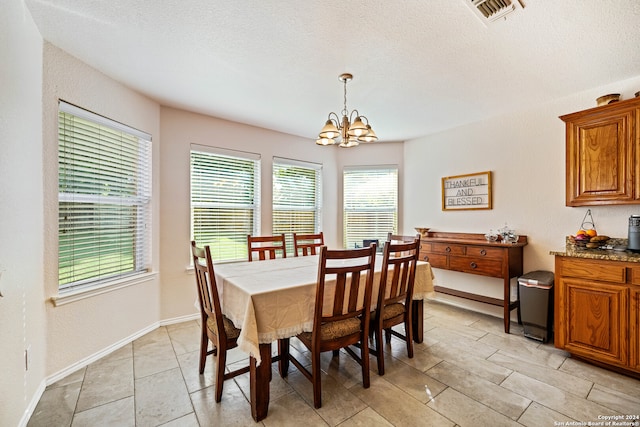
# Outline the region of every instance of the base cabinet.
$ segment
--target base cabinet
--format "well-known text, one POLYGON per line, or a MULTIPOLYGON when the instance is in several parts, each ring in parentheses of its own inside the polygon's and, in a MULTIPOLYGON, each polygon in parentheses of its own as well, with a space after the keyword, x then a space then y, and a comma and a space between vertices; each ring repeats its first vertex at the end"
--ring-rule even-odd
POLYGON ((554 297, 555 325, 555 346, 565 350, 577 356, 626 370, 640 373, 640 340, 638 336, 640 285, 634 283, 634 277, 640 280, 640 264, 556 256, 555 291, 554 297))

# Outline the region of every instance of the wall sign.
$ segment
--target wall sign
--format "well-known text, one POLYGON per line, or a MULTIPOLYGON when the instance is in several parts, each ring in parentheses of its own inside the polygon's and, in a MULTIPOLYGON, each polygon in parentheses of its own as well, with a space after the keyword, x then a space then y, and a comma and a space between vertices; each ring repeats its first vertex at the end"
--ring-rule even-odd
POLYGON ((486 209, 492 209, 491 180, 491 171, 446 177, 442 177, 442 210, 463 210, 486 209))

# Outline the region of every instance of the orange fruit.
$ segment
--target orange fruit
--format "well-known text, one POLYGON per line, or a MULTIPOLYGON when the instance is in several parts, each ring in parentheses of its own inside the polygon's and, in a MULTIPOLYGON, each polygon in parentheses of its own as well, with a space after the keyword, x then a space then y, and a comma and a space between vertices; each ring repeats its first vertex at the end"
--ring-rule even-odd
POLYGON ((590 230, 586 230, 586 234, 590 237, 593 237, 597 235, 597 233, 595 229, 588 229, 590 230))
POLYGON ((585 230, 581 229, 576 233, 576 236, 581 235, 585 235, 587 234, 585 230))

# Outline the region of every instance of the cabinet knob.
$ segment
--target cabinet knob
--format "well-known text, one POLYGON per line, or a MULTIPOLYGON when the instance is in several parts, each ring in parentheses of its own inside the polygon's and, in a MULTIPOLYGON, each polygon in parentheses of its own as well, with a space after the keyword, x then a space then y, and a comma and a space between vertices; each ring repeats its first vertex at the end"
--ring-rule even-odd
POLYGON ((423 258, 423 260, 428 262, 429 260, 429 256, 425 255, 423 258))
POLYGON ((475 262, 471 262, 470 265, 470 266, 472 269, 476 269, 477 268, 477 264, 475 262))
POLYGON ((445 251, 447 252, 451 252, 451 248, 450 247, 446 247, 445 251))
POLYGON ((485 251, 487 250, 482 249, 480 252, 481 255, 484 256, 485 256, 487 252, 485 251))

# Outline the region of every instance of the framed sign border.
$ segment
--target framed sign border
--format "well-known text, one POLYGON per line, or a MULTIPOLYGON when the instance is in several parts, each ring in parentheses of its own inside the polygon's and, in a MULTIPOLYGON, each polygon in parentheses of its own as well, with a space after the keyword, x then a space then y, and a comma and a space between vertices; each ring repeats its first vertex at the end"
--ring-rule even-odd
POLYGON ((444 177, 441 180, 442 202, 442 211, 450 211, 473 210, 487 210, 492 209, 492 172, 490 171, 444 177), (464 178, 471 178, 474 177, 485 177, 488 184, 488 203, 474 207, 454 208, 451 207, 446 204, 445 190, 445 186, 447 182, 464 178))

